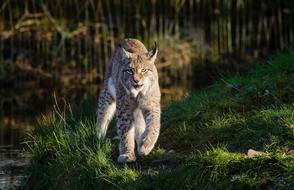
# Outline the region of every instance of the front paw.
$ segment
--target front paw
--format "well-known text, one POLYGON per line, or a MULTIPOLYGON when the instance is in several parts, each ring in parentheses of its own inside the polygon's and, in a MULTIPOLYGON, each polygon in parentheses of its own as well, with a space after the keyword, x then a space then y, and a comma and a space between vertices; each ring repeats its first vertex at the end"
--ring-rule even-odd
POLYGON ((141 156, 145 156, 149 154, 152 150, 154 146, 155 145, 151 145, 148 141, 144 141, 141 145, 141 146, 138 147, 138 154, 141 156))
POLYGON ((135 154, 121 154, 118 158, 118 163, 126 163, 135 162, 136 161, 136 157, 135 154))

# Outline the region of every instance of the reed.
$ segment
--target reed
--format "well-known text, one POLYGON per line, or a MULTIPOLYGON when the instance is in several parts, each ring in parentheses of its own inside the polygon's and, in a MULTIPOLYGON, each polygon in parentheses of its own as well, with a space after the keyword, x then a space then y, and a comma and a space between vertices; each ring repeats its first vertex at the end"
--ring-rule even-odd
POLYGON ((291 45, 293 41, 293 18, 294 3, 284 0, 263 1, 243 0, 214 0, 210 1, 202 0, 192 0, 154 1, 144 0, 140 1, 126 0, 88 0, 84 1, 78 0, 2 0, 0 5, 0 106, 5 115, 13 115, 17 112, 27 113, 30 104, 38 97, 39 101, 47 102, 53 91, 65 91, 65 89, 76 89, 62 95, 70 95, 69 100, 78 95, 72 91, 80 92, 83 87, 88 87, 82 96, 96 95, 103 79, 105 64, 110 57, 117 41, 125 37, 133 37, 141 40, 150 48, 154 41, 158 42, 160 50, 159 58, 157 64, 159 71, 164 103, 170 101, 173 94, 177 94, 174 100, 180 99, 188 90, 198 88, 210 84, 218 78, 220 73, 231 71, 237 71, 241 73, 248 70, 254 60, 267 54, 291 45), (29 96, 24 89, 36 89, 29 96), (7 101, 7 88, 10 93, 7 101), (175 93, 178 89, 182 93, 175 93))
MULTIPOLYGON (((127 37, 139 38, 150 46, 154 41, 171 37, 188 38, 197 43, 200 39, 202 45, 194 51, 203 55, 197 61, 205 59, 215 62, 237 57, 251 57, 255 58, 268 52, 286 47, 293 42, 293 12, 294 4, 286 0, 262 1, 253 1, 215 0, 211 1, 199 0, 147 1, 149 0, 137 1, 130 0, 122 1, 117 0, 111 1, 101 0, 97 1, 91 0, 82 1, 78 0, 44 0, 40 1, 32 0, 4 0, 0 6, 1 54, 1 64, 0 69, 1 73, 5 72, 2 64, 9 63, 16 64, 17 59, 21 65, 28 63, 39 68, 44 72, 56 76, 61 75, 65 72, 80 73, 94 80, 100 80, 103 76, 105 63, 109 58, 117 40, 127 37)), ((170 66, 170 70, 175 69, 170 66)))

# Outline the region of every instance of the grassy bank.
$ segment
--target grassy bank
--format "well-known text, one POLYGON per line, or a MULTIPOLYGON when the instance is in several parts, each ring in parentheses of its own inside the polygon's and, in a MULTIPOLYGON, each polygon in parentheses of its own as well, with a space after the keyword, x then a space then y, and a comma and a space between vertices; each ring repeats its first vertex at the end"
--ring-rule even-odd
MULTIPOLYGON (((22 188, 27 189, 166 189, 291 189, 294 185, 294 63, 294 51, 290 50, 275 56, 260 64, 258 68, 245 76, 236 75, 222 78, 219 82, 203 90, 195 92, 182 101, 173 103, 166 107, 163 112, 162 127, 158 145, 151 155, 139 159, 136 163, 128 165, 116 165, 117 151, 117 140, 97 141, 94 128, 95 112, 93 104, 84 104, 72 109, 55 107, 54 111, 40 119, 33 135, 28 143, 33 158, 29 176, 23 184, 22 188), (264 152, 261 156, 252 157, 246 156, 249 148, 264 152)), ((110 130, 109 137, 114 133, 110 130)))

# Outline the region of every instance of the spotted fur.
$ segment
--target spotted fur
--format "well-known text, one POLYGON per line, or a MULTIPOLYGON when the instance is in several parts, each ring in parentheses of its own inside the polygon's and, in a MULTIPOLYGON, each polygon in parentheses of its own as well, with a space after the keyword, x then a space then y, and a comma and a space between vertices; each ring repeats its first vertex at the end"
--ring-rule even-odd
POLYGON ((106 75, 104 83, 104 88, 100 94, 97 115, 97 134, 100 139, 105 137, 108 125, 116 112, 117 130, 120 141, 118 162, 122 163, 136 161, 135 146, 137 146, 137 151, 139 155, 146 155, 150 153, 154 146, 158 138, 160 129, 160 116, 161 112, 160 105, 160 99, 161 95, 158 80, 158 74, 154 63, 158 52, 157 46, 149 52, 140 41, 135 39, 126 39, 117 46, 111 59, 107 66, 106 75))

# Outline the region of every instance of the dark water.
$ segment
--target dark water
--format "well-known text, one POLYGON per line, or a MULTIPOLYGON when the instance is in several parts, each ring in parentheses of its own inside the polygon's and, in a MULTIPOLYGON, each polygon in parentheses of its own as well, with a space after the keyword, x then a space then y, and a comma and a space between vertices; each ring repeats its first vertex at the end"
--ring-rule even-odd
POLYGON ((29 163, 29 155, 23 149, 22 144, 25 137, 25 131, 29 131, 30 127, 27 120, 20 123, 19 124, 15 117, 10 118, 8 117, 2 117, 0 125, 0 135, 1 139, 0 144, 0 189, 5 188, 11 187, 15 187, 18 185, 25 174, 25 169, 29 163))
POLYGON ((150 48, 154 40, 158 42, 160 54, 157 61, 163 97, 163 106, 172 101, 181 99, 186 96, 193 90, 209 85, 219 77, 219 73, 238 72, 243 73, 253 67, 252 63, 256 60, 291 46, 294 40, 294 1, 282 0, 263 0, 259 1, 247 0, 221 0, 151 1, 147 0, 137 1, 132 0, 118 1, 99 0, 95 1, 49 0, 38 1, 30 0, 0 0, 0 154, 0 189, 16 186, 25 174, 23 172, 28 163, 29 157, 23 150, 23 142, 26 136, 32 129, 33 124, 40 114, 48 112, 54 103, 54 94, 60 102, 63 97, 68 103, 77 104, 85 100, 96 101, 102 83, 105 65, 115 47, 117 40, 127 37, 138 38, 150 48))

